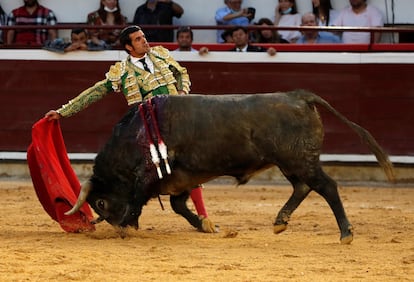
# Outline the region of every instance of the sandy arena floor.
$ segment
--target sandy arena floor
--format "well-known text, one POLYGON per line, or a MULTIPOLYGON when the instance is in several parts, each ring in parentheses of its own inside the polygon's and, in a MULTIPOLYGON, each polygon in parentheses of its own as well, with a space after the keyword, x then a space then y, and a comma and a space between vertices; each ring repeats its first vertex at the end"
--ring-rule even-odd
POLYGON ((287 230, 279 235, 273 234, 272 224, 277 213, 291 193, 291 188, 286 186, 250 185, 238 187, 227 185, 207 184, 204 192, 206 204, 211 218, 221 228, 218 234, 199 233, 182 218, 172 212, 167 198, 162 198, 166 210, 162 211, 157 200, 153 200, 145 207, 140 220, 140 231, 130 230, 126 239, 120 239, 113 228, 106 223, 98 224, 95 233, 67 234, 44 211, 37 198, 30 182, 0 182, 0 281, 255 281, 414 281, 414 188, 364 187, 341 187, 340 193, 349 218, 354 227, 355 236, 352 245, 340 245, 339 231, 331 210, 320 196, 314 193, 307 198, 293 215, 287 230))

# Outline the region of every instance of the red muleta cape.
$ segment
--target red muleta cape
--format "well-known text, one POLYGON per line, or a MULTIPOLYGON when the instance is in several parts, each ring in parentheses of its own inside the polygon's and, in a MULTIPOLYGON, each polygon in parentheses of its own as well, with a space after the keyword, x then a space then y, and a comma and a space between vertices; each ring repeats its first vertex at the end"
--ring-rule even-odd
POLYGON ((89 222, 93 219, 92 211, 89 206, 85 203, 79 211, 72 215, 68 216, 64 214, 72 208, 76 201, 80 191, 80 183, 70 164, 59 123, 57 120, 48 121, 44 117, 32 126, 32 142, 29 146, 27 152, 27 160, 33 184, 37 195, 44 209, 53 219, 59 223, 63 230, 67 232, 95 231, 95 226, 89 222))

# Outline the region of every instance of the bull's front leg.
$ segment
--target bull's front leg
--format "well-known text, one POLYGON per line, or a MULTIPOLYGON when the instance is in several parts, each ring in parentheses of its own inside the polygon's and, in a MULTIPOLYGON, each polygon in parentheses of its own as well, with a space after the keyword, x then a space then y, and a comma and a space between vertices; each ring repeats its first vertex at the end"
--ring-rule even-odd
POLYGON ((207 233, 213 233, 217 231, 213 223, 207 218, 198 216, 192 212, 191 212, 186 203, 190 195, 188 191, 185 191, 179 195, 170 195, 170 203, 172 208, 174 212, 184 217, 189 223, 200 231, 207 233))

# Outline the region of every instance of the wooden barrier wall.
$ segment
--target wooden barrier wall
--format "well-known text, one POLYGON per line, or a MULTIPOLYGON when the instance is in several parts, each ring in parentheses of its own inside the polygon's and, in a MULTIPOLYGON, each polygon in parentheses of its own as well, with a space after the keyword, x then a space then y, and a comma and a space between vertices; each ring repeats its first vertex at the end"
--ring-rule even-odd
MULTIPOLYGON (((414 106, 414 64, 406 61, 412 54, 374 54, 368 59, 360 54, 346 54, 352 60, 344 60, 341 53, 324 55, 316 53, 301 54, 297 53, 281 54, 272 59, 265 54, 248 54, 242 58, 235 54, 216 52, 220 54, 210 54, 205 58, 197 58, 197 54, 185 55, 174 54, 184 66, 188 68, 192 81, 192 93, 209 94, 242 93, 259 93, 291 90, 301 88, 310 90, 320 95, 346 116, 369 130, 383 147, 392 155, 414 156, 414 115, 412 110, 414 106)), ((30 142, 31 126, 50 109, 55 109, 97 81, 102 79, 111 64, 122 57, 121 52, 106 51, 98 55, 51 55, 42 49, 20 54, 14 58, 7 57, 16 53, 0 54, 0 151, 25 151, 30 142)), ((109 136, 113 125, 120 119, 127 108, 124 98, 114 93, 72 118, 60 120, 66 144, 69 152, 97 152, 103 145, 109 136)), ((369 153, 356 135, 331 115, 321 109, 326 131, 323 154, 362 154, 369 153)))

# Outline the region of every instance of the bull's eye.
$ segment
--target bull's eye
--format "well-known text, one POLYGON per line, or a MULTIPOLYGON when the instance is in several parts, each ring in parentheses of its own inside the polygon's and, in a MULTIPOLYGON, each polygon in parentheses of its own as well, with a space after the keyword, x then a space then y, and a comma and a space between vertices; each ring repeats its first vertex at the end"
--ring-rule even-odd
POLYGON ((96 202, 96 206, 99 207, 97 208, 103 211, 106 210, 107 206, 107 202, 106 201, 102 199, 98 199, 96 202))

